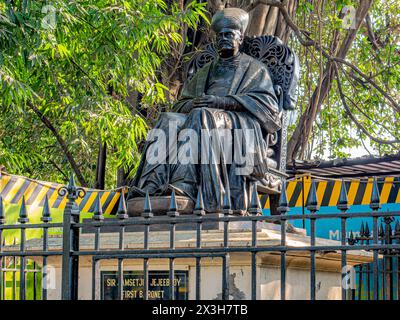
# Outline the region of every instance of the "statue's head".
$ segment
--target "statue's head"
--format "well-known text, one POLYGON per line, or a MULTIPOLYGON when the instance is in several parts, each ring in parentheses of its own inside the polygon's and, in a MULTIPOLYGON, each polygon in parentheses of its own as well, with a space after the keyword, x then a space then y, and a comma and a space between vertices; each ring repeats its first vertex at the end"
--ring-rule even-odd
POLYGON ((216 34, 216 45, 218 52, 221 57, 226 58, 237 54, 243 41, 245 31, 249 20, 249 16, 247 12, 241 9, 237 8, 226 8, 214 14, 212 20, 211 27, 216 34))

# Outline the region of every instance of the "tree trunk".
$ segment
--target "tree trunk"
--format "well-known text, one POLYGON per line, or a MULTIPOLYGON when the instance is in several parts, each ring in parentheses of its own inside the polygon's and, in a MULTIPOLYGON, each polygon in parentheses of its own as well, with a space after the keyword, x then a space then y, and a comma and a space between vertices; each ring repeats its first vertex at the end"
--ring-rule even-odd
POLYGON ((99 146, 98 155, 96 167, 96 176, 94 186, 95 189, 99 189, 104 190, 105 188, 105 181, 106 161, 107 147, 106 143, 101 143, 100 141, 99 146))
MULTIPOLYGON (((286 44, 291 33, 291 29, 287 24, 277 5, 275 4, 284 2, 284 0, 278 1, 279 0, 274 1, 262 0, 258 1, 254 0, 248 0, 244 1, 240 0, 222 1, 220 0, 208 1, 208 11, 212 14, 225 7, 239 7, 245 10, 249 13, 249 24, 246 33, 247 36, 273 35, 279 37, 286 44)), ((298 2, 297 0, 286 0, 286 8, 290 17, 294 17, 297 8, 298 2)))
POLYGON ((129 185, 129 182, 127 178, 128 176, 128 172, 124 172, 126 171, 122 168, 119 168, 117 171, 117 188, 124 186, 129 185))
MULTIPOLYGON (((268 1, 246 1, 248 4, 247 9, 250 9, 249 13, 250 15, 249 25, 246 34, 250 36, 273 35, 279 37, 284 43, 288 42, 291 30, 277 6, 267 5, 268 1)), ((298 1, 294 0, 288 0, 286 6, 286 8, 290 17, 294 17, 298 5, 298 1)))

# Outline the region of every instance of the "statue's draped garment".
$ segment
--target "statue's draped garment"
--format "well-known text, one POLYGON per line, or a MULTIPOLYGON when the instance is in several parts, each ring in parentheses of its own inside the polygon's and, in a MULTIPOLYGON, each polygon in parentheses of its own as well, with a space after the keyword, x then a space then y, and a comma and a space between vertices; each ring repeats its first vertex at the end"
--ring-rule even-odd
MULTIPOLYGON (((180 163, 172 151, 172 160, 167 151, 166 163, 150 163, 148 151, 162 142, 156 139, 147 141, 142 156, 136 175, 131 184, 128 199, 144 195, 147 190, 150 195, 169 195, 174 188, 177 195, 185 195, 196 201, 198 188, 201 188, 205 210, 209 212, 221 212, 224 194, 228 191, 231 207, 234 211, 241 212, 247 209, 251 182, 263 178, 268 166, 267 147, 267 133, 273 133, 280 129, 279 109, 271 78, 266 66, 257 60, 241 52, 237 56, 226 59, 218 58, 202 67, 184 87, 180 98, 175 104, 173 112, 162 113, 155 127, 167 133, 167 140, 162 143, 169 145, 172 138, 168 136, 170 123, 176 123, 178 136, 182 129, 192 129, 197 135, 198 158, 195 163, 180 163), (234 111, 205 107, 191 109, 189 113, 181 113, 191 100, 204 94, 234 98, 241 108, 234 111), (244 169, 243 161, 235 161, 235 153, 245 155, 248 152, 253 152, 253 165, 250 171, 244 169), (226 134, 227 130, 231 133, 232 143, 227 144, 222 135, 210 133, 212 129, 217 129, 226 134), (227 160, 224 152, 217 152, 211 147, 216 145, 225 150, 230 150, 231 159, 227 160), (200 158, 203 151, 209 156, 209 161, 204 161, 200 158), (205 147, 204 142, 211 137, 212 142, 205 147), (239 139, 242 143, 235 144, 234 139, 239 139), (247 130, 247 134, 237 132, 247 130), (249 149, 252 144, 254 149, 249 149)), ((168 147, 176 148, 176 154, 187 152, 187 140, 175 143, 168 147)))

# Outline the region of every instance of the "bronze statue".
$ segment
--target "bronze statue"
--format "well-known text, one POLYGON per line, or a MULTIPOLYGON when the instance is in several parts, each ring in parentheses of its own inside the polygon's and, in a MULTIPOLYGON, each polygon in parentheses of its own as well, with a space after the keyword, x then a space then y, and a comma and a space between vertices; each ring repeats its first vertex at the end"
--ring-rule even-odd
POLYGON ((152 196, 170 195, 173 189, 176 195, 186 196, 195 201, 199 187, 202 192, 205 210, 209 212, 221 212, 224 194, 228 193, 232 210, 236 213, 244 213, 248 207, 250 187, 253 182, 263 178, 268 164, 266 136, 275 132, 281 128, 281 121, 279 115, 279 104, 267 65, 240 51, 248 21, 248 14, 239 8, 227 8, 216 13, 213 17, 211 26, 216 35, 215 47, 218 53, 218 57, 200 69, 185 85, 179 99, 175 104, 172 112, 166 112, 161 115, 155 128, 166 132, 166 139, 148 139, 136 175, 131 184, 128 199, 144 196, 147 191, 152 196), (196 135, 188 148, 187 139, 175 141, 170 133, 174 125, 178 134, 190 129, 189 139, 196 135), (162 161, 151 161, 157 149, 166 146, 170 149, 162 161), (178 159, 184 154, 190 154, 192 161, 184 163, 178 159), (247 163, 234 156, 243 154, 252 160, 247 163), (226 150, 230 151, 233 159, 227 159, 226 150), (205 154, 209 161, 204 161, 200 154, 205 154), (231 138, 226 139, 227 132, 231 134, 231 138), (206 139, 213 142, 207 144, 206 139))

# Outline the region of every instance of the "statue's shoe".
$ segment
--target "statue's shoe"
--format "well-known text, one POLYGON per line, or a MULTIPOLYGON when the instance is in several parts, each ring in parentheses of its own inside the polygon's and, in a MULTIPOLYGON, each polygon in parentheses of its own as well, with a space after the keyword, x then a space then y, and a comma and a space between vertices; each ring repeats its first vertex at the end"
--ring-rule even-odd
POLYGON ((146 191, 135 186, 130 186, 129 189, 129 198, 141 197, 145 197, 146 193, 146 191))

